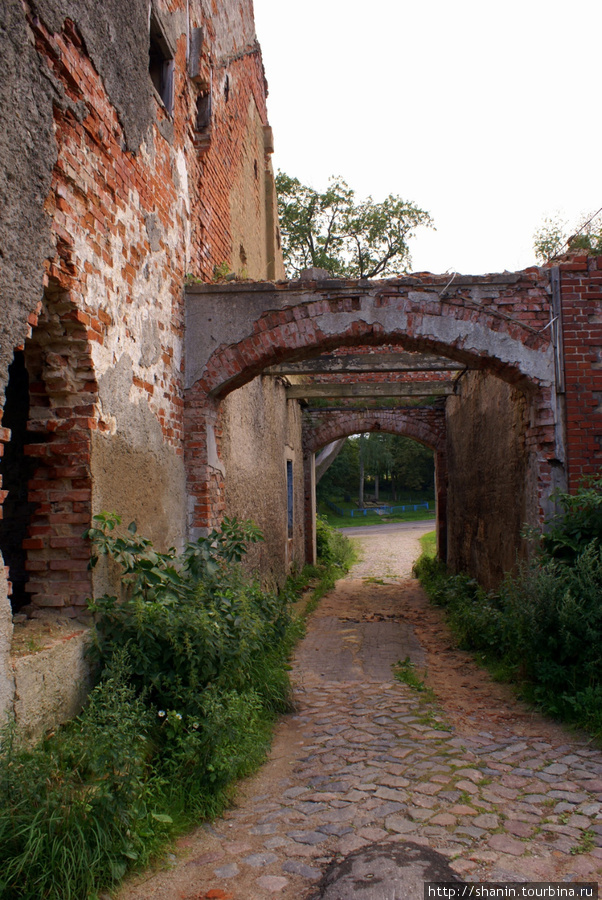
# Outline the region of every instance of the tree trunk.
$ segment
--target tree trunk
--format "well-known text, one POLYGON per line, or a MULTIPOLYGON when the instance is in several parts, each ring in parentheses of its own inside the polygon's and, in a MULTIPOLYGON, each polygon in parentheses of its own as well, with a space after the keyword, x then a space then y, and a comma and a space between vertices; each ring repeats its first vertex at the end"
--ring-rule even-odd
POLYGON ((379 498, 379 475, 378 473, 373 477, 375 478, 374 485, 374 496, 375 502, 378 502, 379 498))

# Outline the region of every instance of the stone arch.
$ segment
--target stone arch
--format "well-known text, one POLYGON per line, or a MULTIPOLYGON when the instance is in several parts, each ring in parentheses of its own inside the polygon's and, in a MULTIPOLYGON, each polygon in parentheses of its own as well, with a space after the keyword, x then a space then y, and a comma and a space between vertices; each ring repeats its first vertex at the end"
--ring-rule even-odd
POLYGON ((305 452, 316 452, 326 444, 339 438, 362 432, 380 431, 409 437, 437 452, 445 452, 445 413, 441 406, 386 409, 358 409, 351 407, 344 409, 329 409, 319 408, 303 410, 303 444, 305 452))
POLYGON ((367 347, 385 344, 405 350, 433 353, 467 365, 471 369, 490 373, 528 395, 532 415, 527 442, 539 469, 536 475, 541 516, 551 489, 548 461, 561 457, 554 410, 555 352, 552 342, 550 288, 548 274, 533 268, 524 272, 478 277, 420 275, 384 282, 323 281, 191 286, 187 289, 186 372, 185 414, 187 439, 186 456, 191 507, 191 533, 219 523, 223 510, 223 475, 219 460, 221 399, 278 362, 308 359, 340 347, 367 347))
POLYGON ((14 351, 20 374, 19 396, 27 407, 18 422, 5 414, 1 436, 6 450, 2 463, 4 515, 0 532, 0 548, 8 554, 8 576, 13 570, 17 583, 16 607, 31 603, 31 609, 54 609, 75 616, 91 594, 91 577, 88 568, 90 549, 82 534, 91 522, 92 490, 90 462, 91 430, 97 426, 97 386, 86 326, 87 316, 76 308, 68 292, 51 285, 46 291, 35 315, 30 315, 29 337, 14 351), (18 546, 11 546, 7 536, 13 528, 18 535, 18 546), (11 436, 7 421, 22 432, 11 436))
POLYGON ((234 319, 224 331, 224 339, 203 340, 194 329, 195 307, 189 303, 188 385, 198 384, 200 390, 219 400, 277 362, 308 358, 339 347, 369 346, 387 343, 407 350, 429 352, 455 360, 476 369, 487 369, 509 383, 531 388, 552 383, 554 362, 549 333, 550 305, 546 285, 526 276, 512 285, 482 284, 486 279, 471 279, 471 286, 449 296, 432 290, 432 285, 407 284, 418 279, 404 279, 388 283, 355 283, 333 282, 330 290, 296 282, 265 286, 260 303, 252 303, 257 298, 247 290, 249 303, 243 311, 232 306, 233 297, 244 293, 245 285, 237 286, 237 291, 202 291, 204 307, 211 298, 216 311, 209 305, 207 312, 211 322, 227 313, 234 319))
POLYGON ((354 408, 336 409, 319 408, 303 410, 303 441, 304 463, 306 560, 314 563, 316 555, 315 532, 315 453, 324 445, 339 438, 362 432, 381 431, 411 438, 433 450, 435 457, 435 486, 437 502, 437 547, 439 557, 445 561, 447 548, 447 465, 445 412, 442 406, 416 407, 385 409, 358 409, 354 408))

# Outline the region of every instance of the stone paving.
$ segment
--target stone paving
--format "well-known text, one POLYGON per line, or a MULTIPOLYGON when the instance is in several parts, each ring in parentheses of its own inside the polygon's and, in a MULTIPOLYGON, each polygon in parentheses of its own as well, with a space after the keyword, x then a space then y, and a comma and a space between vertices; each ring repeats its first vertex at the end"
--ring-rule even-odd
MULTIPOLYGON (((344 580, 315 616, 294 664, 298 711, 283 721, 276 734, 270 762, 244 786, 239 805, 214 824, 179 843, 181 855, 171 871, 158 873, 119 895, 128 900, 151 898, 261 900, 269 897, 310 898, 327 864, 373 842, 413 842, 431 847, 449 859, 452 868, 466 881, 597 881, 602 868, 602 753, 574 736, 542 726, 541 734, 520 735, 503 724, 486 732, 465 734, 452 730, 442 711, 419 692, 393 679, 390 664, 407 655, 421 665, 423 654, 409 626, 389 621, 387 610, 359 621, 349 620, 347 591, 358 591, 358 581, 344 580)), ((378 585, 370 585, 377 609, 378 585)))

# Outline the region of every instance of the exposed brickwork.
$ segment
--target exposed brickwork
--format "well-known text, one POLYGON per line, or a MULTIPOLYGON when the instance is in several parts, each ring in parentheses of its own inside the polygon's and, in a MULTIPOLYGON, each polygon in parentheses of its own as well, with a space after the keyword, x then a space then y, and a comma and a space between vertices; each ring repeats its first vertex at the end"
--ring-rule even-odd
POLYGON ((98 427, 97 386, 94 373, 86 324, 68 295, 56 290, 48 294, 40 312, 37 323, 24 347, 26 364, 30 375, 30 411, 27 429, 39 441, 25 445, 25 455, 36 460, 35 474, 29 483, 28 500, 36 506, 23 546, 28 551, 26 568, 30 575, 27 589, 36 607, 61 608, 63 612, 75 613, 90 595, 89 545, 82 537, 83 530, 90 526, 91 516, 90 432, 98 427))
MULTIPOLYGON (((257 318, 250 333, 235 344, 218 348, 208 361, 197 387, 207 393, 222 396, 249 380, 268 366, 287 359, 301 359, 342 346, 355 347, 383 344, 443 355, 476 368, 488 369, 510 383, 522 383, 529 380, 520 359, 503 361, 482 342, 474 342, 475 334, 489 334, 495 338, 509 338, 527 351, 545 354, 550 345, 549 323, 550 319, 549 280, 538 270, 526 270, 504 281, 502 276, 475 278, 465 285, 444 289, 447 281, 444 276, 409 277, 381 283, 336 282, 310 283, 288 282, 264 286, 269 298, 269 309, 257 318), (447 318, 464 325, 453 339, 446 339, 438 323, 447 318), (366 311, 367 303, 391 322, 385 328, 366 311)), ((239 294, 245 292, 245 285, 203 287, 203 294, 239 294)))
MULTIPOLYGON (((240 273, 262 278, 282 270, 274 255, 277 240, 269 207, 270 147, 265 141, 267 88, 254 28, 251 0, 228 0, 209 10, 197 0, 161 0, 155 5, 166 21, 175 54, 174 106, 171 116, 154 92, 145 136, 142 129, 134 152, 129 125, 76 22, 58 16, 52 27, 24 3, 24 14, 45 80, 54 84, 53 122, 56 157, 44 206, 54 248, 45 261, 45 309, 34 299, 28 325, 37 327, 25 346, 31 398, 29 431, 40 439, 24 451, 39 462, 28 495, 36 507, 26 540, 28 583, 34 605, 76 612, 90 595, 89 550, 80 536, 97 510, 94 478, 113 478, 105 467, 112 451, 94 455, 90 448, 115 438, 123 458, 140 459, 147 450, 147 425, 155 426, 150 469, 161 451, 157 478, 184 451, 183 384, 184 283, 187 274, 211 280, 215 266, 225 262, 240 273), (204 35, 196 82, 188 75, 186 14, 190 29, 202 27, 204 35), (197 101, 202 85, 211 85, 211 122, 203 136, 196 129, 197 101), (144 427, 135 432, 127 417, 126 405, 145 411, 144 427), (156 431, 165 448, 157 451, 156 431)), ((204 517, 217 524, 224 510, 217 504, 209 510, 202 495, 221 494, 222 472, 211 468, 192 434, 189 449, 204 517)), ((150 80, 143 68, 148 55, 142 45, 142 68, 132 83, 141 105, 149 104, 150 80)), ((217 448, 221 437, 217 417, 210 417, 217 448)), ((178 496, 172 502, 183 510, 186 498, 178 496)), ((136 504, 135 479, 131 480, 132 503, 136 504)), ((0 434, 0 450, 10 435, 0 434)), ((185 515, 174 529, 183 532, 185 515)))
POLYGON ((306 453, 314 453, 327 444, 341 437, 365 432, 380 431, 406 436, 418 441, 435 451, 445 451, 445 409, 441 406, 435 407, 417 407, 402 409, 348 409, 343 410, 307 409, 303 411, 303 446, 306 453))
MULTIPOLYGON (((491 373, 529 393, 534 411, 528 438, 534 459, 548 460, 556 457, 554 416, 551 410, 551 388, 544 380, 554 378, 550 366, 550 292, 548 275, 535 268, 514 275, 473 278, 449 286, 449 276, 414 276, 375 284, 337 281, 254 285, 250 300, 261 290, 266 311, 258 314, 238 343, 218 347, 208 360, 201 377, 187 392, 187 432, 202 433, 203 425, 196 422, 208 406, 257 375, 267 366, 289 359, 304 359, 339 348, 383 347, 435 353, 491 373), (517 349, 504 360, 490 348, 512 343, 517 349), (453 337, 448 338, 450 319, 455 323, 453 337)), ((197 503, 191 519, 194 528, 207 526, 206 513, 223 506, 219 478, 214 479, 211 495, 207 493, 206 469, 190 453, 188 467, 189 488, 197 503)), ((222 295, 224 300, 245 292, 245 285, 203 287, 203 295, 222 295)), ((550 486, 549 473, 543 462, 540 489, 542 511, 550 486)), ((380 381, 383 375, 366 376, 366 380, 380 381)), ((412 373, 408 379, 424 377, 424 373, 412 373)))
POLYGON ((562 304, 566 396, 567 450, 569 489, 574 492, 585 477, 600 473, 602 466, 602 258, 588 258, 582 255, 560 265, 560 280, 562 304))
MULTIPOLYGON (((381 431, 411 438, 425 445, 435 452, 435 486, 437 505, 437 545, 439 557, 445 561, 447 549, 447 465, 445 409, 443 405, 434 406, 398 409, 306 409, 303 413, 303 447, 306 460, 304 469, 306 481, 305 489, 306 497, 313 489, 311 482, 311 469, 307 462, 311 455, 330 442, 352 434, 381 431)), ((313 562, 314 534, 315 522, 307 514, 314 509, 312 503, 306 503, 306 555, 308 562, 313 562)))

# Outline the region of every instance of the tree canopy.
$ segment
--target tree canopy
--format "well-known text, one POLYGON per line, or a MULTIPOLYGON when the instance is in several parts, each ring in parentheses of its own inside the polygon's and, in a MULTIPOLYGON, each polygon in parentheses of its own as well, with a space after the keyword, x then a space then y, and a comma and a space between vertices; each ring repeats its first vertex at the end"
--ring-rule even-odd
POLYGON ((364 458, 365 476, 373 481, 376 477, 380 478, 381 486, 388 491, 423 491, 432 489, 434 480, 434 457, 432 451, 410 438, 384 433, 375 433, 365 434, 363 442, 358 434, 347 440, 340 453, 321 479, 317 487, 318 500, 324 500, 334 496, 343 496, 347 494, 357 497, 360 478, 360 450, 364 458))
POLYGON ((276 180, 283 254, 288 276, 293 277, 308 267, 318 267, 326 270, 334 276, 354 278, 372 278, 396 275, 407 271, 411 263, 408 242, 419 226, 434 227, 429 213, 393 194, 379 204, 370 197, 362 201, 356 200, 355 191, 340 177, 331 176, 326 190, 322 193, 283 173, 278 173, 276 180))
POLYGON ((593 255, 602 255, 602 209, 594 214, 583 215, 578 223, 572 227, 558 216, 546 218, 533 237, 535 254, 538 261, 542 263, 549 262, 564 253, 581 250, 593 255))

